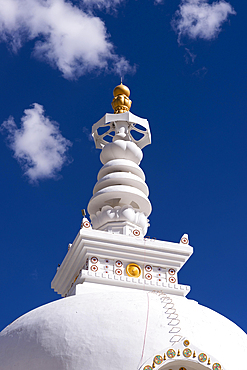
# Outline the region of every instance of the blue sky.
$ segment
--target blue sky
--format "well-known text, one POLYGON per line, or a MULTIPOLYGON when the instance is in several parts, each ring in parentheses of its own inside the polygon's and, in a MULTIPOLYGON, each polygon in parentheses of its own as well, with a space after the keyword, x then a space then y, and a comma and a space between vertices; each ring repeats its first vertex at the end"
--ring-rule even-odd
POLYGON ((152 144, 143 150, 144 156, 141 166, 145 172, 153 208, 148 235, 159 239, 177 242, 184 233, 188 233, 194 254, 178 275, 180 283, 190 285, 192 289, 188 297, 225 315, 247 331, 246 308, 247 250, 246 231, 247 187, 246 164, 247 110, 246 35, 247 27, 246 20, 247 4, 238 0, 209 2, 201 0, 145 1, 135 0, 86 0, 69 2, 64 0, 0 0, 1 106, 0 116, 1 130, 0 142, 1 158, 1 266, 0 273, 2 298, 0 328, 4 327, 19 316, 39 306, 59 298, 50 288, 50 283, 67 250, 68 243, 72 242, 80 227, 82 208, 86 208, 101 165, 99 154, 90 138, 91 126, 107 112, 111 112, 112 91, 122 77, 131 90, 132 113, 149 120, 152 134, 152 144))

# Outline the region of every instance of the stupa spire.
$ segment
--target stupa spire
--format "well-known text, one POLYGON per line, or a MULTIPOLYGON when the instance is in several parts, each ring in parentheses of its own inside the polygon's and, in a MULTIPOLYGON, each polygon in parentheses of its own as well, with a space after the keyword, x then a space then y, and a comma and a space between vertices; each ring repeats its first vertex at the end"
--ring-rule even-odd
POLYGON ((131 101, 129 98, 130 92, 129 88, 121 83, 113 89, 114 98, 112 104, 115 114, 107 114, 92 127, 92 134, 95 140, 96 148, 102 149, 100 159, 103 165, 98 174, 97 181, 93 191, 93 196, 88 205, 88 212, 92 221, 93 228, 95 229, 128 235, 144 236, 149 225, 148 218, 151 212, 151 204, 148 198, 149 192, 148 188, 145 182, 145 174, 139 166, 143 156, 141 149, 151 142, 151 136, 148 121, 136 116, 129 112, 131 101))
MULTIPOLYGON (((178 278, 177 273, 193 252, 189 245, 188 236, 184 234, 179 243, 174 243, 144 238, 149 225, 148 217, 152 208, 148 197, 149 191, 145 181, 145 174, 139 166, 143 156, 142 148, 151 143, 151 136, 148 121, 133 114, 128 110, 122 113, 107 114, 92 126, 92 134, 97 148, 101 149, 100 159, 103 165, 98 174, 97 182, 93 190, 93 195, 88 204, 88 211, 92 224, 86 218, 84 213, 80 230, 73 243, 69 245, 69 249, 52 282, 52 288, 63 296, 82 294, 86 284, 92 284, 109 285, 144 290, 157 290, 170 294, 184 296, 188 294, 190 287, 178 284, 178 278)), ((116 101, 122 101, 125 105, 130 93, 128 88, 121 83, 114 90, 116 101)))

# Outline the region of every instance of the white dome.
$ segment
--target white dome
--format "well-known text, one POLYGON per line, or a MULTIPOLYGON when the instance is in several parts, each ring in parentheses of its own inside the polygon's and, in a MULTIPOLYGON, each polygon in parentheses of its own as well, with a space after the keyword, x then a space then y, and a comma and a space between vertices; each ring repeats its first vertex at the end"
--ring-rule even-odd
MULTIPOLYGON (((247 335, 233 323, 221 315, 186 298, 131 289, 85 283, 84 290, 82 294, 62 299, 40 307, 19 318, 0 333, 0 369, 9 370, 69 370, 114 370, 139 369, 141 365, 151 361, 155 355, 163 353, 171 348, 180 348, 180 352, 185 348, 183 344, 184 339, 188 339, 191 346, 217 360, 224 370, 243 369, 245 361, 244 357, 247 346, 247 335)), ((183 357, 182 355, 174 360, 173 365, 164 361, 160 368, 177 370, 182 366, 188 370, 193 369, 212 369, 212 365, 202 364, 197 363, 183 357)))

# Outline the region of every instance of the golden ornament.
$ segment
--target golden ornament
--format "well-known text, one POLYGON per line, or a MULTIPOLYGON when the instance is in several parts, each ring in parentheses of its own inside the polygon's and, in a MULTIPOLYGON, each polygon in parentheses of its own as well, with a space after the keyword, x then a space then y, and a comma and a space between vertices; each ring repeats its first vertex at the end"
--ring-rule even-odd
POLYGON ((113 93, 114 97, 112 103, 111 102, 115 114, 123 113, 129 111, 132 103, 133 102, 129 99, 130 91, 128 87, 122 84, 122 81, 121 84, 115 87, 113 91, 113 93))
POLYGON ((138 265, 134 263, 130 263, 126 268, 126 272, 128 276, 138 278, 141 274, 142 270, 141 269, 139 265, 138 267, 138 265))

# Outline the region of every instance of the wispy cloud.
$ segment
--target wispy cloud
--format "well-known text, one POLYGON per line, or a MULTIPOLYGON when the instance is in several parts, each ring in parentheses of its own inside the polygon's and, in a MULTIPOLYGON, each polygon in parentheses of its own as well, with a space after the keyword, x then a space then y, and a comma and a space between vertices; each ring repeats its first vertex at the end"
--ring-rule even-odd
POLYGON ((200 68, 193 73, 193 75, 197 77, 202 79, 207 74, 208 70, 205 66, 201 68, 200 68))
POLYGON ((88 140, 92 142, 93 141, 93 137, 91 133, 87 127, 83 127, 82 130, 83 132, 86 136, 88 140))
POLYGON ((39 277, 37 269, 36 269, 29 275, 31 276, 33 280, 38 280, 38 276, 39 277))
POLYGON ((81 0, 81 5, 84 6, 88 6, 86 7, 91 8, 95 7, 99 9, 103 9, 110 10, 114 9, 119 5, 125 1, 126 0, 81 0))
MULTIPOLYGON (((75 79, 88 72, 95 70, 113 70, 121 75, 124 72, 133 70, 126 59, 117 55, 114 51, 114 45, 109 41, 109 37, 104 23, 99 17, 93 16, 91 11, 83 10, 66 0, 0 0, 0 40, 6 42, 15 53, 21 48, 23 44, 29 40, 36 40, 33 53, 38 58, 47 62, 60 70, 65 78, 70 79, 75 79), (123 66, 124 71, 120 70, 123 66)), ((91 0, 96 3, 104 5, 121 2, 116 0, 91 0)), ((86 3, 90 1, 83 0, 86 3)))
POLYGON ((236 14, 236 13, 232 6, 228 3, 224 1, 217 1, 211 4, 208 3, 207 0, 182 0, 178 10, 176 12, 174 17, 172 21, 172 25, 174 29, 178 34, 178 41, 180 44, 182 36, 186 36, 193 40, 199 38, 209 40, 216 38, 221 30, 221 26, 227 19, 230 14, 236 14))
POLYGON ((60 132, 58 123, 52 121, 44 115, 44 107, 34 102, 32 109, 26 109, 22 118, 20 128, 18 128, 14 121, 14 118, 10 116, 8 120, 1 125, 1 129, 2 133, 7 131, 7 140, 10 147, 14 152, 14 158, 16 158, 24 171, 24 173, 29 179, 30 183, 37 183, 39 179, 56 178, 58 173, 66 162, 68 161, 67 154, 68 147, 72 145, 70 141, 64 138, 60 132))
POLYGON ((185 60, 187 64, 191 62, 194 63, 196 56, 197 55, 193 53, 190 49, 186 48, 185 49, 185 60))

